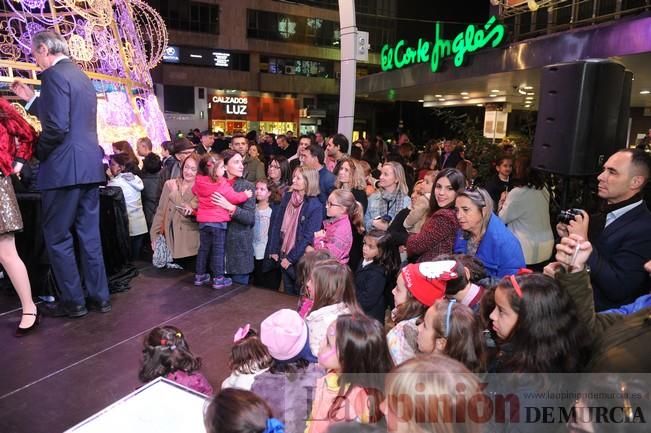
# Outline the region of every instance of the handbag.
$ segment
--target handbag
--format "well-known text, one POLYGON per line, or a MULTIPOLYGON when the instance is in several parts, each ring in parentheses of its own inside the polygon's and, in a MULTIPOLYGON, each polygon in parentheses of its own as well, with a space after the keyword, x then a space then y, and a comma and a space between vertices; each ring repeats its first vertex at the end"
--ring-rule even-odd
POLYGON ((152 260, 152 264, 157 268, 161 268, 182 269, 182 267, 174 263, 171 251, 167 245, 165 237, 161 234, 159 234, 154 241, 152 260))

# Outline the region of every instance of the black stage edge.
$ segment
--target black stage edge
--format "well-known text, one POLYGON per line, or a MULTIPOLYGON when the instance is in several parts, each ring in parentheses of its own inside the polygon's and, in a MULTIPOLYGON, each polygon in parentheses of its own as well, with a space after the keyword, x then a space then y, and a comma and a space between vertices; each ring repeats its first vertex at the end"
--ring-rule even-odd
POLYGON ((257 328, 266 316, 280 308, 296 308, 296 298, 270 291, 247 286, 235 285, 225 290, 213 290, 209 286, 197 287, 193 286, 193 274, 177 270, 159 270, 145 263, 139 263, 140 275, 131 281, 131 290, 111 296, 113 310, 105 315, 94 311, 79 319, 45 317, 36 333, 18 339, 12 335, 20 319, 19 303, 16 296, 4 290, 0 294, 0 433, 47 433, 62 432, 136 389, 140 384, 137 377, 144 335, 154 327, 169 324, 179 327, 186 335, 192 351, 203 358, 203 371, 215 390, 219 389, 222 381, 230 374, 227 367, 232 338, 237 328, 247 322, 257 328))

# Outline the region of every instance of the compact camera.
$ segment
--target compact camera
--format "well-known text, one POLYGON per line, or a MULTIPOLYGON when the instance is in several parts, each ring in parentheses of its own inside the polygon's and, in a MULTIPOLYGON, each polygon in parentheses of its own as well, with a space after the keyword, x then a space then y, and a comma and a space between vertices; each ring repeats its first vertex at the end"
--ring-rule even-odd
POLYGON ((558 218, 558 222, 560 223, 567 224, 565 225, 570 224, 570 222, 575 220, 576 215, 580 215, 582 211, 582 209, 574 208, 570 208, 572 209, 563 210, 559 213, 558 218))

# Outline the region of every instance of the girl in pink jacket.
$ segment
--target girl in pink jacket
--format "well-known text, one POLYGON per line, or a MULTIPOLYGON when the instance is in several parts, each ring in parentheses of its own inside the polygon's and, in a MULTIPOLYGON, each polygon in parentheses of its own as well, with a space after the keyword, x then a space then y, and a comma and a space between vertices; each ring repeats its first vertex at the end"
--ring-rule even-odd
POLYGON ((194 285, 200 286, 211 281, 211 274, 206 272, 209 259, 212 272, 212 288, 219 289, 232 285, 232 280, 224 276, 224 268, 225 244, 227 224, 231 219, 230 213, 225 209, 213 203, 212 199, 213 193, 219 193, 232 204, 236 205, 246 202, 252 195, 252 190, 247 190, 240 192, 234 191, 232 182, 224 178, 224 161, 221 155, 209 153, 204 156, 199 163, 197 176, 192 191, 198 199, 198 206, 196 218, 200 228, 200 243, 196 261, 196 271, 194 285))
POLYGON ((326 205, 328 219, 324 221, 322 230, 315 232, 314 243, 314 249, 319 250, 326 250, 343 265, 348 263, 350 251, 353 243, 353 228, 360 234, 364 232, 363 216, 363 210, 361 204, 355 200, 353 194, 349 191, 335 188, 329 196, 326 205))

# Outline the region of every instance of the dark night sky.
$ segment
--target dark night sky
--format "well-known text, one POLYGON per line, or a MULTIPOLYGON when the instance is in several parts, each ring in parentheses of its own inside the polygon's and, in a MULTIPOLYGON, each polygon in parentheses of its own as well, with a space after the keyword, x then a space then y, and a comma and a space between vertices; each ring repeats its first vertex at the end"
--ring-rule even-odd
MULTIPOLYGON (((453 21, 461 23, 484 23, 487 19, 490 6, 489 0, 459 0, 453 1, 447 0, 398 0, 397 16, 401 18, 413 18, 418 20, 437 21, 453 21)), ((433 35, 434 29, 434 23, 417 22, 398 20, 398 39, 414 40, 420 37, 433 35)), ((454 32, 459 31, 466 26, 462 24, 455 25, 456 31, 450 23, 447 27, 454 32)))

